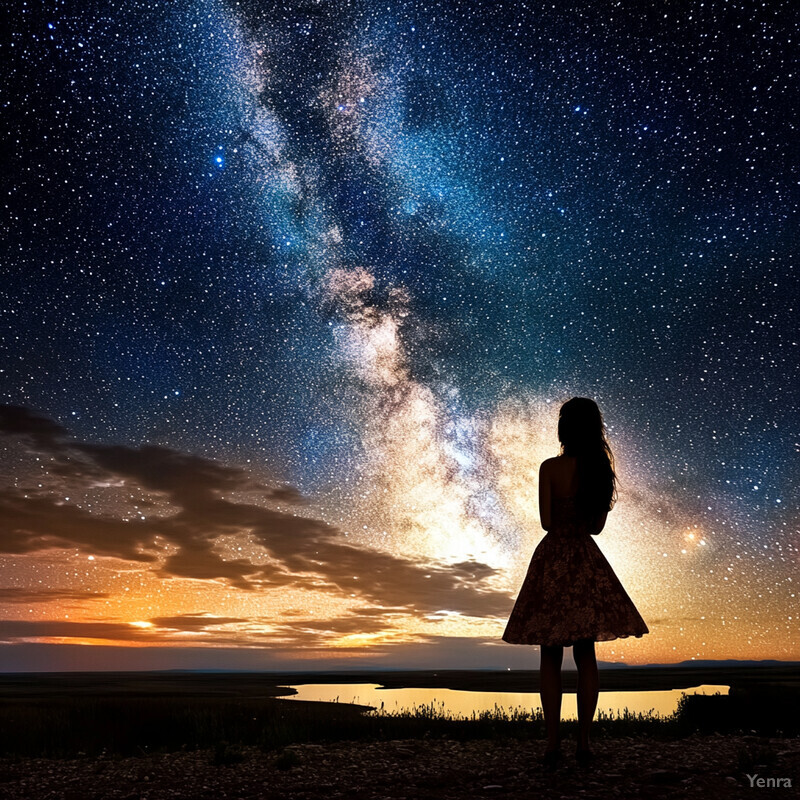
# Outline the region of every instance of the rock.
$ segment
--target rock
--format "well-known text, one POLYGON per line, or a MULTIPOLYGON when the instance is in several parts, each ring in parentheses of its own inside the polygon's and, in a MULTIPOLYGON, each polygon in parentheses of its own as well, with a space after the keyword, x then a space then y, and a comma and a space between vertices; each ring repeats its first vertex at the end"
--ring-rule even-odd
POLYGON ((675 771, 658 769, 645 774, 644 779, 646 783, 665 784, 677 782, 681 780, 681 775, 675 771))

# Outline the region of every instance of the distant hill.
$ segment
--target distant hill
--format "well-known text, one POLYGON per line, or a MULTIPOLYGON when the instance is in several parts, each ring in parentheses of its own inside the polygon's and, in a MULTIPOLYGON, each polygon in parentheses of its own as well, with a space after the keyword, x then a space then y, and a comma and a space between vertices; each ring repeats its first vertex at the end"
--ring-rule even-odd
POLYGON ((708 668, 776 666, 788 666, 795 665, 800 666, 800 661, 784 661, 771 659, 761 660, 738 660, 734 659, 714 660, 700 660, 690 659, 675 663, 660 663, 639 665, 639 666, 616 662, 608 662, 598 661, 599 669, 630 668, 708 668))

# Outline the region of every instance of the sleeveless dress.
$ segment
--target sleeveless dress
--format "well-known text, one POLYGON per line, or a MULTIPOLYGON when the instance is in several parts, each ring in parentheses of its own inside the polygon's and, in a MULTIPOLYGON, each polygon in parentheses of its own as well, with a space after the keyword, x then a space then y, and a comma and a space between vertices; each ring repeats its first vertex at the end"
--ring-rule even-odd
POLYGON ((570 646, 578 639, 605 641, 632 636, 641 637, 650 631, 583 521, 577 516, 574 498, 553 498, 553 526, 535 549, 524 581, 502 637, 508 643, 570 646))

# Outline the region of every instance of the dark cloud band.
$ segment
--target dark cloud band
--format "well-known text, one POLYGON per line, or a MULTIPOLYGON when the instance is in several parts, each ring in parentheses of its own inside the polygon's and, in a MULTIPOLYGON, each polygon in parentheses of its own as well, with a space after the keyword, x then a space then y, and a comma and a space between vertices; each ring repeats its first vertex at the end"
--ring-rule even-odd
POLYGON ((450 565, 434 565, 344 543, 341 531, 321 520, 284 510, 283 505, 303 499, 291 486, 269 487, 257 485, 244 470, 164 447, 148 446, 139 448, 74 441, 62 426, 22 406, 0 406, 0 435, 25 439, 34 450, 54 456, 60 467, 60 474, 85 483, 88 477, 128 481, 164 496, 171 514, 127 521, 89 511, 45 496, 25 494, 15 488, 0 490, 0 553, 27 554, 54 548, 77 548, 90 553, 152 565, 159 561, 157 539, 164 540, 177 549, 154 569, 163 578, 225 581, 234 588, 252 591, 288 586, 360 598, 374 605, 419 613, 431 613, 445 609, 476 617, 501 617, 507 613, 511 598, 484 585, 497 572, 491 566, 471 561, 450 565), (219 536, 246 533, 267 552, 271 559, 267 566, 245 558, 225 559, 213 549, 219 536), (223 493, 258 491, 263 504, 225 500, 223 493))

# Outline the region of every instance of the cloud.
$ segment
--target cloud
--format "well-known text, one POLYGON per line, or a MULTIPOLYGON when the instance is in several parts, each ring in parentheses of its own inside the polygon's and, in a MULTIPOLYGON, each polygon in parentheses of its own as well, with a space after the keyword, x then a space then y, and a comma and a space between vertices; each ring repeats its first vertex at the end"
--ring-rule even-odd
POLYGON ((322 634, 331 634, 337 636, 351 634, 361 634, 380 633, 396 627, 379 617, 368 615, 354 614, 347 616, 342 616, 326 619, 305 620, 294 623, 277 625, 273 630, 294 634, 311 634, 315 640, 322 634))
POLYGON ((143 548, 153 545, 153 541, 159 530, 159 522, 127 521, 90 513, 86 510, 45 497, 26 495, 16 489, 0 489, 0 553, 23 554, 54 548, 79 548, 91 553, 142 562, 153 562, 158 559, 154 554, 143 552, 143 548))
POLYGON ((134 623, 114 621, 75 621, 59 619, 49 620, 0 620, 0 642, 10 643, 39 639, 85 639, 131 642, 171 644, 187 643, 213 645, 264 645, 270 634, 263 631, 263 624, 254 624, 253 620, 239 617, 220 617, 202 613, 188 614, 154 618, 134 623), (230 623, 243 626, 241 630, 215 630, 230 623), (189 639, 181 634, 192 634, 189 639))
POLYGON ((381 645, 391 641, 422 642, 427 640, 426 635, 408 634, 394 631, 394 626, 375 617, 356 614, 325 619, 314 619, 274 625, 269 619, 215 616, 205 613, 190 613, 171 616, 155 617, 135 623, 112 621, 28 620, 0 620, 0 642, 8 644, 42 639, 79 640, 101 640, 136 643, 181 645, 189 643, 218 646, 229 645, 248 647, 278 647, 306 652, 315 649, 324 650, 334 644, 339 652, 349 649, 360 651, 364 645, 353 643, 351 648, 340 641, 342 637, 376 634, 381 645), (229 625, 236 625, 235 629, 221 629, 229 625))
POLYGON ((126 481, 163 495, 171 514, 129 520, 96 513, 42 494, 24 493, 14 488, 0 489, 0 553, 28 554, 52 548, 72 548, 150 565, 163 578, 227 581, 232 587, 250 591, 289 586, 356 597, 376 607, 393 607, 416 613, 430 613, 445 609, 476 617, 506 616, 513 602, 510 597, 485 585, 498 572, 488 565, 468 560, 449 566, 405 558, 347 543, 339 530, 326 522, 286 510, 282 505, 303 499, 291 486, 269 487, 256 483, 245 470, 161 446, 134 447, 70 441, 66 430, 56 423, 23 407, 0 405, 0 435, 26 438, 35 450, 56 457, 61 473, 86 484, 88 475, 108 481, 126 481), (267 552, 269 563, 256 563, 247 558, 225 559, 214 548, 217 537, 246 533, 267 552), (278 507, 227 499, 221 494, 258 493, 261 501, 278 507), (164 541, 176 549, 169 556, 159 556, 164 541))
POLYGON ((119 622, 83 622, 60 620, 0 620, 0 641, 5 642, 28 639, 45 638, 103 639, 117 641, 158 641, 163 639, 163 635, 155 633, 150 629, 119 622))
POLYGON ((22 406, 10 405, 0 405, 0 431, 7 435, 15 435, 29 439, 39 448, 47 450, 59 449, 60 445, 60 440, 69 436, 68 431, 57 423, 22 406))
MULTIPOLYGON (((378 606, 364 606, 360 607, 354 607, 349 609, 352 613, 357 613, 363 616, 382 616, 407 613, 407 609, 401 606, 390 607, 378 606)), ((304 612, 296 612, 300 614, 304 612)))
POLYGON ((236 623, 247 623, 251 621, 247 618, 231 617, 220 617, 205 613, 192 613, 165 617, 160 617, 150 618, 149 622, 155 626, 161 628, 166 628, 176 630, 202 630, 210 627, 236 623))
POLYGON ((71 600, 81 601, 86 600, 102 599, 110 597, 109 593, 67 589, 54 589, 34 590, 10 587, 2 587, 0 591, 0 603, 38 604, 57 601, 62 603, 71 600))

